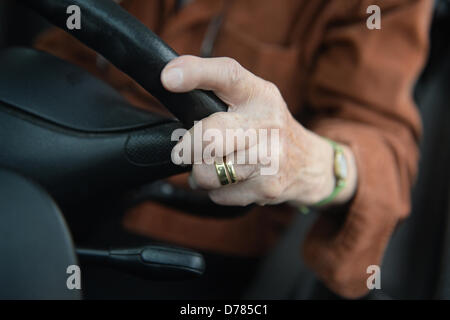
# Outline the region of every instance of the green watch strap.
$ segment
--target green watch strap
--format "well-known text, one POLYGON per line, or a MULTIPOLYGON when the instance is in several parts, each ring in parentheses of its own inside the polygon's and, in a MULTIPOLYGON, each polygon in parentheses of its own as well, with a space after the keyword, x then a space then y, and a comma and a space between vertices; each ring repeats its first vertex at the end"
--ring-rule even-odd
MULTIPOLYGON (((318 208, 330 203, 335 199, 342 189, 344 189, 346 185, 347 173, 347 166, 344 154, 343 148, 337 143, 331 140, 325 139, 330 143, 333 148, 334 152, 334 158, 333 163, 334 175, 336 180, 335 187, 330 195, 324 199, 316 203, 311 206, 313 208, 318 208)), ((300 211, 305 214, 309 213, 310 209, 306 206, 300 206, 300 211)))
POLYGON ((325 205, 333 201, 344 187, 346 186, 346 182, 342 180, 339 180, 336 184, 336 185, 334 189, 330 195, 326 198, 320 201, 313 205, 313 207, 320 207, 325 205))

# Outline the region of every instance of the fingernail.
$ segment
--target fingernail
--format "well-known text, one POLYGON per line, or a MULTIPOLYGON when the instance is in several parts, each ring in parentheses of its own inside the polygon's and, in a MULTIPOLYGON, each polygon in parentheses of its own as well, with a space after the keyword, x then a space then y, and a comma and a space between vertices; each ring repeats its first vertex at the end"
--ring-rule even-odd
POLYGON ((162 80, 165 85, 168 89, 175 89, 179 87, 182 84, 183 80, 183 73, 181 69, 179 68, 171 68, 169 69, 164 71, 162 76, 162 80))

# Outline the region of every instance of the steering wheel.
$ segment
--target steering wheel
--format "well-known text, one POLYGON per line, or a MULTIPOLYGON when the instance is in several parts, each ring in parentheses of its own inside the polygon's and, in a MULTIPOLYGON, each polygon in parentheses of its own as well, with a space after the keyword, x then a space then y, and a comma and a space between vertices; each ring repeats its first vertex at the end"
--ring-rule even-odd
MULTIPOLYGON (((47 53, 27 48, 10 48, 0 53, 0 167, 15 171, 41 185, 56 201, 62 208, 75 204, 91 204, 101 195, 117 194, 189 170, 189 167, 176 166, 171 161, 171 151, 176 142, 170 140, 174 129, 191 127, 194 122, 219 111, 227 111, 227 106, 211 92, 196 90, 186 93, 172 93, 165 90, 160 81, 160 74, 165 65, 177 55, 171 48, 139 21, 111 0, 20 0, 58 27, 66 28, 66 10, 69 5, 79 5, 83 15, 83 26, 81 30, 66 30, 85 44, 96 51, 129 76, 160 101, 177 119, 165 117, 133 107, 112 88, 82 69, 47 53)), ((77 254, 96 260, 104 260, 105 255, 122 267, 143 270, 142 263, 145 255, 147 265, 160 267, 178 261, 188 273, 202 274, 203 263, 197 254, 182 250, 154 247, 147 249, 128 249, 124 251, 97 251, 89 249, 79 249, 77 254)))
POLYGON ((84 43, 101 54, 116 66, 135 80, 162 103, 179 121, 143 111, 131 106, 114 90, 82 69, 42 52, 30 49, 16 48, 4 51, 0 56, 1 71, 0 78, 0 128, 8 138, 0 141, 1 148, 0 165, 12 168, 38 181, 60 202, 82 201, 100 193, 124 191, 136 186, 190 170, 171 164, 170 153, 176 141, 171 141, 171 134, 175 129, 183 127, 190 128, 193 123, 218 111, 225 111, 228 107, 211 92, 197 90, 187 93, 178 94, 165 91, 160 81, 160 73, 164 66, 178 55, 155 34, 117 4, 109 0, 31 0, 22 2, 39 13, 57 26, 65 28, 66 8, 70 5, 79 5, 83 15, 83 29, 68 31, 84 43))

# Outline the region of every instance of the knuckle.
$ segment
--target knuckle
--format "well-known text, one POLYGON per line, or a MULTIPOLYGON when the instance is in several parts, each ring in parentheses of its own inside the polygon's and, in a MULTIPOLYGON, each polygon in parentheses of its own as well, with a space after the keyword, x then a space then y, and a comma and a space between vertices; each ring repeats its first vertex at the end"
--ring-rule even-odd
POLYGON ((285 118, 287 107, 285 103, 281 93, 278 87, 274 84, 272 82, 264 81, 262 88, 263 88, 262 92, 262 96, 264 100, 268 102, 268 106, 269 104, 271 108, 266 111, 270 113, 270 117, 268 117, 273 125, 274 126, 281 127, 285 125, 285 118))
POLYGON ((200 164, 202 165, 194 165, 192 173, 193 178, 195 181, 197 186, 202 189, 211 189, 215 188, 215 184, 213 180, 210 176, 206 174, 206 172, 205 167, 207 166, 200 164))
POLYGON ((282 111, 278 111, 273 114, 271 118, 272 122, 271 120, 272 125, 271 126, 272 128, 281 129, 285 129, 286 121, 284 114, 282 111))
POLYGON ((228 74, 230 81, 231 84, 234 85, 238 83, 242 80, 243 73, 243 69, 241 65, 234 59, 230 58, 225 58, 225 63, 228 74))
POLYGON ((279 89, 274 83, 264 80, 263 81, 262 86, 261 84, 262 89, 261 93, 264 100, 268 101, 272 104, 279 105, 280 100, 283 100, 281 93, 279 89))
POLYGON ((217 129, 215 128, 220 128, 220 125, 226 120, 228 116, 227 112, 223 111, 218 112, 214 113, 204 120, 204 126, 202 126, 206 129, 212 128, 217 129))
POLYGON ((198 58, 192 55, 183 55, 174 59, 173 61, 177 61, 179 63, 190 65, 192 63, 198 58))
POLYGON ((197 177, 194 176, 194 178, 196 182, 198 187, 202 189, 209 190, 207 189, 212 189, 214 186, 211 180, 205 179, 203 176, 197 177))
POLYGON ((278 98, 282 95, 281 94, 278 87, 273 83, 269 81, 265 81, 265 82, 264 86, 265 90, 269 96, 278 98))
POLYGON ((219 120, 219 116, 215 114, 213 114, 198 122, 198 128, 201 128, 202 130, 202 138, 204 134, 210 130, 214 129, 218 127, 219 120))
POLYGON ((272 179, 265 181, 261 190, 261 195, 264 199, 269 201, 273 201, 277 199, 281 196, 282 190, 280 183, 276 182, 278 181, 273 181, 276 179, 272 179))
POLYGON ((214 156, 223 156, 222 150, 225 145, 226 139, 226 131, 228 128, 227 122, 228 124, 227 116, 225 112, 218 112, 208 117, 207 119, 203 120, 202 127, 202 141, 204 147, 208 146, 214 149, 217 154, 214 156))
MULTIPOLYGON (((213 114, 207 117, 206 119, 202 120, 202 126, 205 131, 209 129, 216 129, 220 131, 228 129, 232 129, 233 128, 232 124, 240 120, 241 116, 237 113, 232 114, 224 111, 220 111, 213 114)), ((227 133, 224 131, 223 134, 227 133)))

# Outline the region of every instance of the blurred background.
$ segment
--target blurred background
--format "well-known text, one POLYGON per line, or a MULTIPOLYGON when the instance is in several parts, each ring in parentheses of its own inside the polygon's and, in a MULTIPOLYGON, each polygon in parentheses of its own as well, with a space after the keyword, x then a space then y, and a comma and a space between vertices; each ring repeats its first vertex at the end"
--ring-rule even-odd
MULTIPOLYGON (((430 33, 431 48, 428 63, 416 86, 414 95, 422 116, 424 134, 421 147, 422 153, 419 177, 413 192, 413 208, 410 218, 398 228, 389 246, 382 269, 382 291, 373 294, 368 298, 420 299, 431 298, 450 299, 450 131, 450 0, 437 0, 435 7, 432 29, 430 33)), ((262 265, 260 273, 248 291, 248 298, 327 298, 338 299, 318 283, 297 258, 299 233, 304 235, 308 226, 312 222, 310 217, 300 217, 276 248, 262 265), (283 266, 289 266, 285 273, 273 272, 283 266), (272 275, 268 281, 266 274, 272 275), (273 274, 280 274, 279 279, 273 274)), ((0 50, 12 46, 30 46, 33 37, 49 25, 39 17, 18 5, 12 0, 2 0, 0 4, 0 50)))

